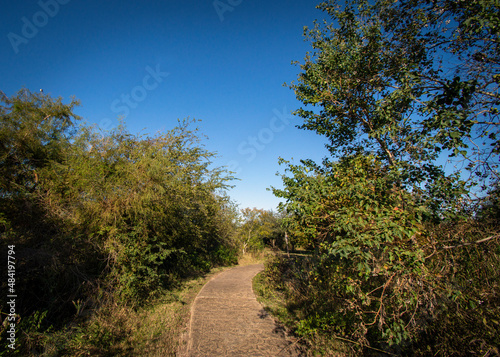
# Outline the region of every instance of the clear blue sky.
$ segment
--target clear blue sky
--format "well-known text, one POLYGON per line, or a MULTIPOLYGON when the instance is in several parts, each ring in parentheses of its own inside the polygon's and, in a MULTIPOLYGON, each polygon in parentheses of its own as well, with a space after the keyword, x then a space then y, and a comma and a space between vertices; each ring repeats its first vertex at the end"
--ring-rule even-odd
POLYGON ((174 127, 178 118, 190 117, 202 120, 200 129, 207 137, 206 148, 219 154, 218 165, 230 165, 240 179, 229 195, 241 206, 274 209, 279 201, 265 189, 271 185, 281 187, 281 179, 274 174, 281 169, 277 162, 279 156, 289 159, 311 158, 319 161, 326 153, 324 139, 312 133, 294 128, 301 121, 289 113, 301 105, 295 98, 293 91, 281 85, 296 80, 299 68, 290 64, 292 60, 302 60, 310 47, 302 38, 303 27, 324 16, 315 6, 319 1, 208 0, 160 1, 47 0, 35 1, 20 0, 4 2, 0 16, 0 89, 10 96, 23 87, 61 97, 68 102, 73 95, 83 103, 75 112, 89 122, 108 130, 117 125, 119 116, 124 114, 127 127, 132 133, 165 131, 174 127))

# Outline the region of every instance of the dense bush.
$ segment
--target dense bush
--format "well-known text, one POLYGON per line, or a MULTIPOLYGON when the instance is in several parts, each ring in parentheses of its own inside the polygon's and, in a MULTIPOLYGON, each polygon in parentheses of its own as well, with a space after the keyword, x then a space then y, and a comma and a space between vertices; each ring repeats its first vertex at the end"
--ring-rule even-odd
MULTIPOLYGON (((285 306, 295 321, 291 324, 299 335, 317 345, 334 345, 339 341, 350 341, 351 350, 357 354, 369 355, 376 352, 373 348, 399 355, 466 355, 477 353, 493 355, 497 354, 499 324, 498 315, 500 252, 498 243, 476 244, 444 250, 428 258, 420 266, 421 272, 411 274, 405 271, 406 265, 399 261, 399 271, 377 272, 377 261, 365 261, 374 273, 366 277, 359 271, 354 262, 323 249, 313 256, 303 256, 288 258, 281 256, 266 266, 266 273, 271 286, 285 296, 285 306)), ((441 235, 427 253, 432 254, 432 249, 437 248, 450 239, 448 227, 440 225, 433 228, 436 235, 441 235)), ((476 222, 470 224, 484 228, 483 224, 476 222)), ((467 229, 464 222, 457 230, 467 229)), ((458 237, 453 237, 455 241, 464 241, 458 237)))
MULTIPOLYGON (((77 118, 72 111, 76 101, 66 105, 43 94, 35 94, 24 89, 10 99, 2 94, 0 138, 0 169, 2 173, 0 189, 0 227, 2 235, 2 253, 7 245, 15 245, 17 268, 18 319, 24 323, 18 337, 29 336, 29 332, 54 326, 58 327, 90 308, 95 308, 105 299, 127 304, 140 305, 159 292, 172 287, 191 274, 206 271, 215 266, 235 263, 239 249, 234 239, 236 217, 234 208, 225 193, 230 177, 224 169, 212 167, 211 161, 214 155, 204 149, 196 129, 190 129, 191 121, 180 121, 176 128, 166 133, 143 137, 129 134, 122 125, 110 132, 102 133, 89 126, 75 124, 77 118), (31 316, 44 316, 35 323, 27 324, 31 316)), ((7 310, 2 299, 2 312, 7 310)))

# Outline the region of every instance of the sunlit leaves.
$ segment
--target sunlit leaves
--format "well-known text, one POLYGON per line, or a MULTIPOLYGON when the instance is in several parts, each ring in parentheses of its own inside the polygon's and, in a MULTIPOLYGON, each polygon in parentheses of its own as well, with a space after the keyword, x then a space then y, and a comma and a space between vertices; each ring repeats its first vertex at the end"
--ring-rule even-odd
MULTIPOLYGON (((313 51, 305 56, 297 82, 290 86, 304 106, 295 112, 304 120, 300 128, 310 130, 326 137, 332 158, 326 159, 322 166, 306 160, 299 165, 287 163, 282 189, 274 189, 274 194, 286 200, 280 208, 289 214, 284 223, 303 246, 315 247, 318 261, 314 268, 315 279, 310 281, 312 292, 335 299, 353 327, 348 330, 364 344, 366 334, 378 336, 387 344, 400 344, 417 336, 421 327, 415 324, 413 318, 425 301, 432 305, 434 293, 429 290, 430 275, 424 257, 429 245, 428 225, 459 220, 463 211, 463 198, 468 188, 458 173, 446 174, 436 161, 442 155, 469 157, 478 154, 475 140, 488 135, 496 139, 498 97, 494 62, 487 61, 497 58, 494 42, 486 44, 472 35, 479 28, 492 25, 490 20, 473 24, 468 19, 484 12, 465 2, 429 1, 383 1, 371 2, 360 0, 339 5, 334 1, 327 1, 317 6, 333 17, 331 22, 318 23, 311 29, 304 29, 313 51), (338 268, 334 272, 321 266, 325 262, 338 268), (472 50, 459 44, 463 40, 476 47, 472 50), (491 122, 479 118, 479 113, 489 118, 491 122), (373 306, 366 312, 365 305, 373 306), (412 293, 413 299, 404 298, 412 293)), ((480 151, 479 160, 496 150, 480 151)))
POLYGON ((26 194, 32 191, 41 178, 39 170, 49 165, 53 162, 59 162, 63 159, 65 146, 70 142, 73 133, 74 123, 80 118, 71 112, 78 103, 75 99, 68 105, 63 104, 61 98, 53 99, 49 96, 42 93, 33 93, 26 89, 23 89, 10 98, 0 91, 0 176, 0 197, 26 194))
MULTIPOLYGON (((127 131, 123 123, 108 133, 86 125, 76 126, 78 117, 72 113, 77 100, 67 104, 43 94, 34 94, 26 90, 22 90, 10 99, 1 93, 0 120, 0 198, 2 203, 0 213, 16 244, 28 244, 30 248, 50 251, 58 262, 54 264, 54 274, 66 274, 64 279, 72 279, 73 273, 66 271, 66 266, 80 266, 83 271, 73 280, 78 286, 73 290, 73 283, 65 280, 60 283, 69 285, 67 294, 78 294, 80 279, 100 281, 109 291, 128 302, 142 303, 143 299, 177 282, 179 278, 194 270, 207 270, 213 265, 233 263, 236 258, 237 245, 234 239, 236 213, 225 192, 232 177, 224 168, 213 167, 212 162, 215 154, 206 150, 201 142, 202 137, 192 120, 183 120, 172 130, 152 136, 134 135, 127 131), (91 266, 92 274, 84 270, 85 265, 91 266), (36 248, 30 247, 31 241, 36 241, 36 248)), ((55 300, 50 291, 42 291, 44 299, 55 300)), ((42 273, 36 276, 45 284, 42 273)))

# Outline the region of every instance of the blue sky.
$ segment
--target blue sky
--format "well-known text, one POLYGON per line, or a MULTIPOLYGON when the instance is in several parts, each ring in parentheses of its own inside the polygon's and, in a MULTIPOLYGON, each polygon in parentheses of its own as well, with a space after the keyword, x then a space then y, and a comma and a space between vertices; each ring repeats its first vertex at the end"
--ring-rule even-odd
POLYGON ((128 129, 133 133, 152 133, 169 130, 175 126, 178 118, 190 117, 203 120, 198 126, 208 139, 205 143, 208 150, 218 152, 217 165, 230 165, 240 179, 229 195, 241 206, 274 209, 279 201, 266 188, 281 185, 281 179, 274 174, 279 170, 278 157, 289 159, 311 158, 319 161, 327 152, 324 147, 325 139, 313 133, 294 128, 301 120, 289 114, 300 106, 292 90, 282 86, 298 78, 299 68, 290 64, 294 60, 301 61, 310 47, 302 38, 303 27, 312 25, 314 19, 322 18, 324 13, 314 8, 318 1, 297 1, 227 0, 143 1, 50 0, 32 1, 5 2, 0 17, 0 89, 10 96, 23 87, 61 97, 68 102, 73 95, 83 103, 75 112, 88 122, 109 130, 117 125, 119 116, 124 116, 128 129))

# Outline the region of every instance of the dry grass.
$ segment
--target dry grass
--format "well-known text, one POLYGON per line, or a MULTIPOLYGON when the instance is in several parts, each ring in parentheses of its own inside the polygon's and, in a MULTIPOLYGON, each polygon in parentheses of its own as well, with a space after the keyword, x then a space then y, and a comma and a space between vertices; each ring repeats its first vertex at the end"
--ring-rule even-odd
POLYGON ((273 254, 270 250, 266 249, 262 250, 264 251, 251 252, 247 253, 240 257, 238 261, 238 265, 243 266, 256 264, 263 263, 273 254))
POLYGON ((76 325, 63 331, 58 331, 50 333, 36 334, 30 337, 27 355, 48 357, 61 355, 72 356, 176 356, 179 350, 185 342, 186 333, 190 317, 191 307, 198 293, 208 280, 218 273, 229 268, 218 268, 212 270, 209 274, 187 281, 179 288, 153 301, 138 310, 128 306, 122 306, 111 303, 106 303, 93 313, 86 322, 76 325))
MULTIPOLYGON (((79 356, 176 356, 184 352, 187 341, 187 334, 192 304, 201 289, 213 276, 231 267, 213 269, 209 274, 185 282, 180 288, 176 289, 138 309, 127 306, 122 306, 111 303, 105 303, 85 322, 67 330, 39 335, 38 343, 33 341, 38 347, 33 346, 33 350, 42 348, 43 352, 35 354, 47 357, 60 355, 79 356)), ((271 252, 249 253, 240 258, 239 265, 248 265, 262 263, 267 259, 271 252)))
POLYGON ((172 293, 167 297, 167 301, 161 302, 139 312, 135 318, 137 328, 126 341, 134 347, 132 355, 141 356, 176 356, 179 349, 183 347, 179 343, 185 343, 185 338, 186 332, 189 322, 192 303, 199 292, 206 282, 218 273, 227 268, 214 269, 209 275, 186 282, 182 288, 172 293))

